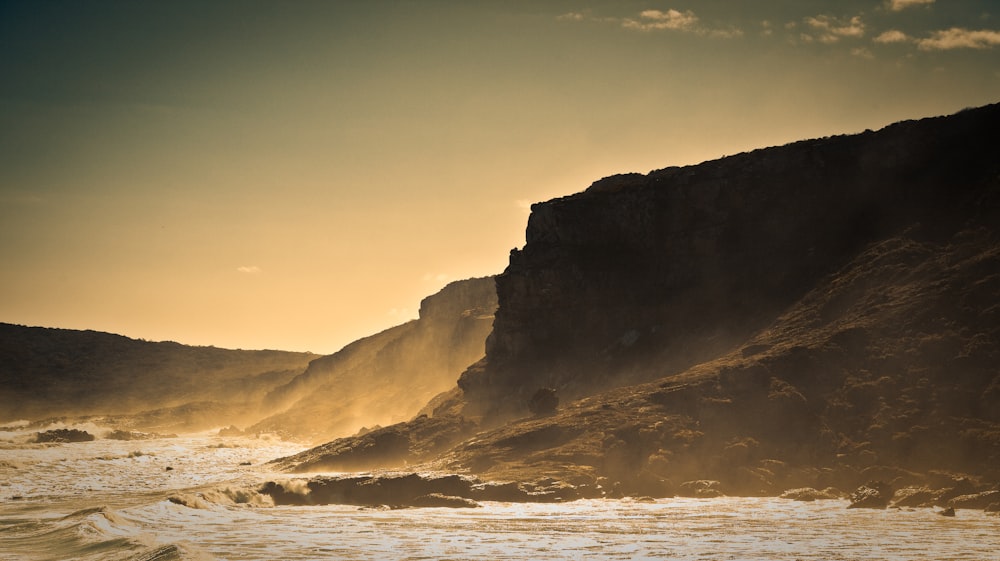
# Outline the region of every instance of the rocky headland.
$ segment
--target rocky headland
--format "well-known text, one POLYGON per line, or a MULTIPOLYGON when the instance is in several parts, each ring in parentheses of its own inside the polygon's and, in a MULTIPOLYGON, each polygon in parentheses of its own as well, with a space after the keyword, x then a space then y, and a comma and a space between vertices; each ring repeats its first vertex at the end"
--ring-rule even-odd
POLYGON ((454 386, 454 381, 468 365, 484 357, 484 340, 491 330, 497 303, 494 277, 485 277, 452 282, 437 293, 421 300, 419 318, 350 344, 337 353, 314 360, 305 371, 269 392, 263 408, 279 411, 247 428, 251 432, 272 432, 299 439, 321 442, 337 436, 400 422, 410 418, 436 396, 454 386))
MULTIPOLYGON (((780 495, 803 499, 850 495, 858 506, 916 505, 991 508, 1000 489, 1000 143, 1000 104, 948 116, 896 123, 876 132, 803 141, 690 166, 605 178, 581 193, 533 205, 524 247, 511 253, 509 267, 495 280, 499 306, 483 359, 466 369, 453 389, 413 419, 279 460, 276 466, 295 472, 388 468, 472 477, 463 498, 476 499, 476 485, 490 483, 567 500, 581 496, 780 495), (555 396, 539 409, 537 396, 555 396)), ((340 489, 328 479, 314 479, 316 488, 340 489)), ((367 479, 352 482, 356 488, 377 488, 367 479)), ((280 483, 270 482, 271 495, 284 493, 280 483)), ((455 488, 419 490, 446 495, 455 488)))

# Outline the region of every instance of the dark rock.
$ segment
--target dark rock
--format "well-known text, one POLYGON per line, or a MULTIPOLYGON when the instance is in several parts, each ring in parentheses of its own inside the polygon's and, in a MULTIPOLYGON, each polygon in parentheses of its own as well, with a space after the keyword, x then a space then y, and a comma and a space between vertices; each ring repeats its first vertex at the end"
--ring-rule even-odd
POLYGON ((937 504, 940 506, 948 506, 951 500, 957 497, 968 495, 972 495, 978 492, 978 486, 970 478, 964 477, 959 477, 952 481, 954 486, 942 489, 937 498, 937 504))
POLYGON ((924 485, 919 487, 905 487, 896 491, 893 498, 892 506, 901 508, 924 507, 929 507, 934 505, 937 501, 940 491, 934 491, 924 485))
POLYGON ((1000 490, 993 490, 972 494, 956 496, 948 501, 948 506, 956 508, 973 509, 986 509, 989 505, 1000 502, 1000 490))
POLYGON ((218 431, 218 436, 223 437, 240 437, 245 435, 245 432, 234 425, 229 425, 231 426, 223 428, 218 431))
POLYGON ((847 508, 866 508, 885 509, 889 505, 894 493, 892 486, 890 484, 880 481, 871 481, 852 492, 850 496, 850 504, 847 508))
POLYGON ((719 497, 724 495, 720 489, 721 482, 713 480, 695 480, 683 482, 679 485, 678 496, 700 498, 712 498, 719 497))
POLYGON ((559 404, 559 400, 554 389, 550 388, 540 388, 532 395, 528 402, 528 409, 533 415, 540 416, 545 416, 554 414, 559 404))
POLYGON ((951 507, 948 507, 936 513, 940 515, 947 517, 952 517, 956 516, 955 509, 951 507))
MULTIPOLYGON (((298 482, 269 482, 260 488, 259 493, 270 495, 276 504, 348 504, 362 506, 387 505, 398 507, 415 506, 416 498, 429 496, 469 498, 472 494, 473 480, 455 475, 436 476, 411 474, 397 475, 365 475, 334 477, 323 476, 313 478, 304 483, 298 482)), ((424 505, 434 499, 422 499, 424 505)))
POLYGON ((41 443, 65 443, 94 441, 95 437, 91 434, 85 431, 77 429, 66 429, 64 428, 45 431, 36 433, 34 442, 41 443))

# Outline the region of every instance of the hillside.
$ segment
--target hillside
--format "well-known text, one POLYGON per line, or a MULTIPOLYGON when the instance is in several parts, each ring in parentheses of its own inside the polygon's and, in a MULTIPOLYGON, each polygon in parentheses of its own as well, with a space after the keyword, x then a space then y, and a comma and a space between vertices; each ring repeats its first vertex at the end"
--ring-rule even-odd
POLYGON ((605 178, 579 194, 533 205, 524 249, 512 251, 509 266, 497 280, 499 305, 484 359, 463 372, 457 389, 424 416, 353 439, 341 439, 278 463, 288 470, 303 471, 412 466, 475 474, 489 480, 538 481, 621 494, 769 494, 800 486, 846 490, 874 478, 896 484, 955 485, 963 476, 970 489, 1000 484, 1000 307, 1000 137, 1000 104, 948 116, 896 123, 876 132, 804 141, 680 168, 605 178), (556 412, 532 416, 527 410, 530 397, 548 386, 562 401, 556 412))
POLYGON ((453 282, 421 302, 418 319, 354 342, 335 354, 317 359, 301 374, 269 392, 265 401, 266 408, 281 411, 258 422, 247 430, 277 432, 297 438, 321 442, 334 436, 354 433, 363 428, 400 422, 412 416, 436 395, 451 388, 465 367, 483 357, 486 337, 491 331, 496 302, 495 282, 493 276, 453 282))
POLYGON ((5 421, 20 419, 30 420, 66 416, 107 415, 128 415, 143 428, 173 429, 209 426, 240 421, 256 411, 256 406, 273 387, 288 381, 301 372, 318 355, 270 350, 250 351, 188 346, 173 342, 150 342, 107 333, 0 324, 0 405, 5 421))
POLYGON ((187 346, 172 342, 149 342, 106 333, 0 324, 0 422, 100 416, 103 423, 123 428, 161 432, 184 432, 234 424, 254 432, 270 432, 296 439, 322 440, 354 433, 366 425, 387 424, 410 418, 434 396, 450 388, 465 366, 483 357, 485 339, 491 328, 497 298, 493 277, 455 281, 421 302, 420 318, 359 340, 330 356, 278 351, 249 351, 187 346))

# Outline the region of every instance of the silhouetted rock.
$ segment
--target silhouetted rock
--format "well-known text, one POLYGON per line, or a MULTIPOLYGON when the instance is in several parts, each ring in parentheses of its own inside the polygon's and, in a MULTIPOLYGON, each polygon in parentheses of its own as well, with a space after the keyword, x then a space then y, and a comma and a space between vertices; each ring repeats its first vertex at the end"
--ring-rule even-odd
POLYGON ((77 429, 66 429, 64 428, 35 433, 34 442, 41 443, 59 443, 86 442, 96 440, 93 435, 85 431, 77 429))
POLYGON ((719 497, 724 495, 720 489, 720 482, 712 480, 694 480, 681 483, 679 487, 678 495, 686 497, 707 498, 719 497))
POLYGON ((220 429, 217 434, 221 437, 237 437, 244 436, 245 432, 234 425, 230 425, 230 426, 220 429))
POLYGON ((851 493, 850 498, 850 504, 847 508, 868 508, 883 509, 887 507, 892 499, 894 492, 891 485, 887 483, 879 481, 872 481, 863 485, 851 493))
POLYGON ((940 495, 940 491, 934 491, 925 486, 918 487, 906 487, 896 491, 893 498, 892 506, 901 508, 914 507, 931 507, 937 502, 940 495))
POLYGON ((936 513, 940 515, 947 517, 952 517, 956 516, 955 509, 951 507, 948 507, 936 513))
POLYGON ((992 490, 978 493, 958 496, 949 500, 948 505, 955 508, 972 509, 986 509, 989 505, 1000 502, 1000 490, 992 490))

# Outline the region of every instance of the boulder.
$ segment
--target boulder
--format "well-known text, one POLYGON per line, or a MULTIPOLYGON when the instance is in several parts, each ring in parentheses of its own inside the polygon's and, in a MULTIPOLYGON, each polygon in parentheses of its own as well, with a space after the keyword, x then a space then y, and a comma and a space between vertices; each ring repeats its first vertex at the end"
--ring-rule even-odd
POLYGON ((992 504, 1000 502, 1000 490, 991 490, 991 491, 962 495, 952 498, 947 506, 955 508, 976 509, 985 509, 992 504))
POLYGON ((924 485, 917 487, 906 487, 896 491, 892 505, 894 507, 902 508, 923 507, 929 507, 935 504, 940 493, 932 490, 924 485))
POLYGON ((855 489, 850 496, 850 504, 847 508, 872 508, 883 509, 887 507, 894 494, 893 489, 891 485, 882 481, 871 481, 855 489))
POLYGON ((712 498, 719 497, 724 495, 720 489, 721 482, 713 480, 694 480, 681 483, 679 487, 678 495, 683 497, 706 498, 712 498))
POLYGON ((237 437, 244 436, 245 432, 234 425, 230 425, 230 426, 219 430, 218 436, 223 437, 237 437))
POLYGON ((95 440, 94 436, 86 431, 75 429, 66 429, 64 428, 45 431, 36 433, 34 441, 38 443, 46 443, 50 442, 57 443, 86 442, 95 440))
POLYGON ((804 488, 790 489, 781 494, 779 498, 801 501, 827 500, 840 498, 840 493, 835 489, 831 488, 827 488, 823 490, 819 490, 809 487, 804 488))

